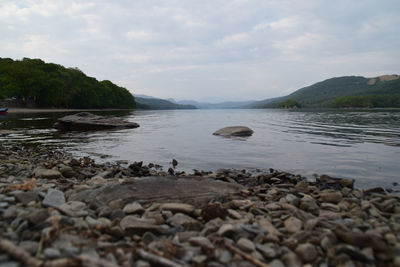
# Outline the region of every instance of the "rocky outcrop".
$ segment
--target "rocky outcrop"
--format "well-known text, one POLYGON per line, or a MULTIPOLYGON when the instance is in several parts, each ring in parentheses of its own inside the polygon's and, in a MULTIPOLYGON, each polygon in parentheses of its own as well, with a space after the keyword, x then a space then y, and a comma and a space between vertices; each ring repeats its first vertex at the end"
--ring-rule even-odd
POLYGON ((124 121, 118 118, 114 117, 107 117, 95 115, 91 113, 87 112, 83 112, 72 115, 68 115, 58 119, 58 121, 54 124, 54 128, 58 129, 60 131, 80 131, 103 130, 109 129, 132 128, 136 128, 140 126, 137 123, 124 121))
POLYGON ((243 137, 250 136, 254 133, 254 131, 247 127, 243 126, 229 126, 231 127, 227 127, 220 129, 213 133, 213 135, 224 136, 226 137, 235 136, 243 137))

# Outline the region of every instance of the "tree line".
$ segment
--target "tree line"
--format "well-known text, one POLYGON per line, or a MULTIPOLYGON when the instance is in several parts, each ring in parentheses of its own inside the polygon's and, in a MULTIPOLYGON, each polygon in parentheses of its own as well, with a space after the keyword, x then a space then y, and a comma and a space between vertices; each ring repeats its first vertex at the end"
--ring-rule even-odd
POLYGON ((21 60, 15 60, 8 58, 0 58, 0 99, 13 98, 20 99, 22 103, 27 103, 28 100, 33 101, 38 108, 135 108, 135 100, 132 94, 126 89, 116 85, 109 80, 99 81, 92 77, 85 75, 82 71, 77 68, 66 68, 60 65, 52 63, 46 63, 40 59, 34 59, 24 58, 21 60))

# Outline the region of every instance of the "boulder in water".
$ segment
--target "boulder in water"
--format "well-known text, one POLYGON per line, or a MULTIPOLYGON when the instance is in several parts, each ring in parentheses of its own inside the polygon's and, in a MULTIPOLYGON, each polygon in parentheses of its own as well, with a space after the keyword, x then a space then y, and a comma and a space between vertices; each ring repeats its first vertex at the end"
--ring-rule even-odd
POLYGON ((68 115, 58 119, 58 121, 54 124, 54 128, 58 129, 60 131, 80 131, 101 130, 110 129, 131 128, 135 128, 139 127, 139 124, 132 122, 127 122, 115 117, 107 117, 95 115, 91 113, 87 112, 83 112, 72 115, 68 115))
POLYGON ((243 137, 250 136, 254 133, 254 131, 247 127, 243 126, 229 126, 231 127, 227 127, 217 130, 219 131, 214 132, 213 135, 223 136, 227 137, 234 136, 239 136, 243 137))

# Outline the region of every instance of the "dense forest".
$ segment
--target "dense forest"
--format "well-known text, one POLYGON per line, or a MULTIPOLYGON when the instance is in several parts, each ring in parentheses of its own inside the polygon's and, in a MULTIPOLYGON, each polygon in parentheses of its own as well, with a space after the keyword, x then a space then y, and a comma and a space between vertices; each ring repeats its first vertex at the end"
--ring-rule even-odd
POLYGON ((33 59, 25 58, 21 60, 14 60, 7 58, 0 58, 0 99, 4 99, 8 98, 19 99, 23 104, 33 100, 36 107, 45 108, 135 108, 135 100, 132 94, 126 89, 116 85, 108 80, 100 81, 86 75, 80 70, 76 68, 66 68, 60 65, 51 63, 46 63, 39 59, 33 59))
POLYGON ((400 95, 366 95, 362 96, 348 96, 339 98, 333 101, 333 107, 336 108, 382 108, 387 107, 400 108, 400 95))
MULTIPOLYGON (((388 99, 396 95, 400 95, 400 80, 398 75, 386 75, 374 78, 368 78, 356 76, 351 76, 332 78, 300 89, 287 96, 255 102, 250 106, 254 108, 275 108, 279 107, 279 104, 288 100, 296 100, 303 108, 324 108, 339 107, 335 101, 344 97, 355 96, 363 96, 363 99, 379 99, 378 102, 380 102, 379 107, 383 104, 387 107, 395 107, 393 102, 387 100, 383 101, 383 99, 388 99), (376 97, 377 96, 386 96, 382 98, 376 97)), ((374 103, 377 102, 370 100, 374 103)), ((373 107, 377 104, 373 104, 373 107)))

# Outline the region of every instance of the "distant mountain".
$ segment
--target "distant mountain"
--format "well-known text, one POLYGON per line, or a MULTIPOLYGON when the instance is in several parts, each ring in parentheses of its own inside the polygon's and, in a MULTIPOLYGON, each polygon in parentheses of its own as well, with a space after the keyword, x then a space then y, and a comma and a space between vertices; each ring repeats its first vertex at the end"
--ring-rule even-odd
POLYGON ((192 105, 184 105, 170 102, 170 101, 165 100, 147 96, 145 97, 139 97, 137 94, 135 98, 137 104, 137 108, 142 109, 164 110, 181 109, 196 109, 196 107, 192 105))
POLYGON ((368 99, 373 98, 376 96, 386 96, 387 98, 400 95, 400 79, 399 75, 386 75, 373 78, 367 78, 359 76, 349 76, 333 78, 302 88, 286 96, 254 102, 250 106, 254 108, 276 108, 282 102, 288 100, 295 100, 303 107, 309 108, 328 107, 333 107, 334 101, 343 97, 354 96, 369 96, 368 99))
POLYGON ((191 100, 181 100, 183 101, 179 101, 176 103, 187 105, 192 105, 200 109, 230 109, 241 108, 245 108, 251 106, 249 105, 253 103, 256 101, 230 101, 218 103, 213 103, 199 102, 191 100))

